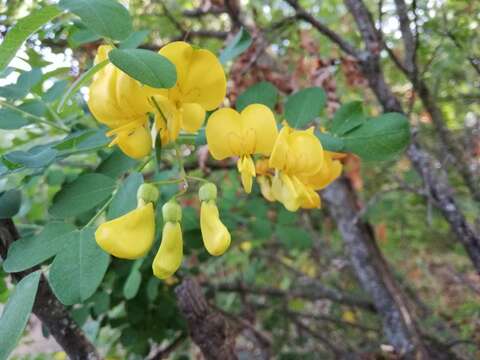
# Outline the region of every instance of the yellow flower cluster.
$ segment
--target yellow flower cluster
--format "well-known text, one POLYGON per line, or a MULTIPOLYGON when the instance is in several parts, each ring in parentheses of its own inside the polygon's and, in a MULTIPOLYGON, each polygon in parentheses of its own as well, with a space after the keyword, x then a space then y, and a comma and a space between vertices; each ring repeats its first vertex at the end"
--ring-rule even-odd
MULTIPOLYGON (((153 245, 155 233, 155 225, 154 204, 158 197, 158 191, 153 185, 145 184, 139 188, 137 195, 137 208, 118 218, 105 222, 98 227, 95 233, 96 242, 104 251, 118 258, 131 260, 140 258, 146 255, 153 245)), ((163 222, 164 221, 161 244, 152 264, 153 274, 161 279, 169 278, 177 271, 181 264, 183 256, 183 240, 181 227, 182 209, 175 200, 171 200, 162 207, 163 222)), ((230 232, 219 219, 219 213, 216 205, 217 187, 212 183, 207 183, 199 189, 199 197, 202 202, 200 212, 200 226, 202 237, 205 247, 210 254, 214 256, 222 255, 229 247, 231 240, 230 232)))
MULTIPOLYGON (((118 145, 124 153, 133 158, 141 158, 149 154, 152 149, 152 138, 148 120, 151 113, 155 119, 154 133, 159 135, 163 145, 176 140, 181 129, 190 134, 198 131, 204 122, 206 111, 214 110, 221 104, 226 94, 226 79, 222 66, 214 54, 204 49, 195 49, 187 43, 179 41, 170 43, 158 52, 172 62, 176 66, 177 80, 176 85, 169 89, 155 89, 141 84, 110 63, 96 73, 90 86, 88 105, 91 112, 96 119, 111 129, 106 135, 115 137, 110 145, 118 145)), ((94 63, 104 62, 108 57, 108 53, 113 47, 105 45, 99 47, 94 63)))
MULTIPOLYGON (((109 63, 96 73, 90 88, 88 106, 96 119, 111 129, 106 135, 114 137, 111 146, 117 144, 124 153, 133 158, 141 158, 151 153, 155 136, 159 137, 163 145, 176 141, 181 130, 188 133, 197 132, 204 123, 207 111, 215 110, 224 100, 226 93, 226 80, 224 71, 216 56, 207 50, 194 48, 185 42, 174 42, 162 48, 159 53, 175 64, 177 79, 175 86, 169 89, 156 89, 143 85, 109 63), (150 119, 155 121, 150 127, 150 119)), ((319 208, 321 203, 317 190, 325 187, 341 174, 342 166, 332 153, 324 151, 312 128, 305 130, 294 130, 285 123, 279 132, 273 112, 263 104, 251 104, 240 113, 230 108, 221 108, 212 113, 206 126, 206 137, 209 150, 214 159, 220 160, 231 157, 238 157, 237 166, 244 190, 250 194, 256 176, 262 194, 268 201, 280 201, 290 212, 302 208, 319 208)), ((126 259, 137 259, 146 255, 153 245, 155 234, 155 217, 154 204, 158 197, 158 191, 152 184, 143 184, 137 195, 138 205, 136 209, 120 217, 101 224, 95 234, 98 245, 105 251, 116 257, 126 259)), ((183 242, 181 226, 182 210, 174 198, 162 206, 162 212, 164 223, 161 243, 152 265, 153 273, 163 280, 175 273, 181 265, 183 254, 183 242)), ((219 256, 227 250, 231 241, 230 233, 220 219, 216 203, 217 189, 213 183, 206 183, 199 189, 200 207, 200 228, 205 247, 212 256, 219 256)), ((107 59, 112 46, 100 46, 94 62, 99 63, 107 59)), ((183 182, 187 178, 183 170, 183 182)))
POLYGON ((239 157, 237 165, 245 191, 250 194, 252 187, 252 179, 257 176, 262 194, 268 201, 280 201, 289 211, 295 211, 301 208, 319 208, 321 203, 317 191, 325 187, 340 175, 342 168, 341 162, 333 159, 333 153, 324 151, 320 142, 313 132, 313 127, 306 130, 295 130, 284 124, 282 130, 278 132, 274 116, 269 108, 260 104, 253 104, 246 107, 241 113, 229 108, 219 109, 210 116, 206 128, 206 134, 209 151, 215 159, 220 160, 230 157, 239 157), (252 155, 262 155, 270 158, 258 160, 255 166, 252 155))

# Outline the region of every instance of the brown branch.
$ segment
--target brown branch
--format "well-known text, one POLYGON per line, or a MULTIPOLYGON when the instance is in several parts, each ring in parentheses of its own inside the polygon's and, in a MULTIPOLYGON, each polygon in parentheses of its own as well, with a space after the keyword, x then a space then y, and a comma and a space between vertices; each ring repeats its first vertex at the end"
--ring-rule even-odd
POLYGON ((323 191, 323 197, 327 203, 332 216, 336 221, 346 247, 352 265, 359 280, 363 287, 371 296, 378 311, 382 318, 384 327, 387 337, 401 356, 419 354, 425 357, 427 353, 417 326, 415 316, 405 296, 394 278, 375 241, 372 230, 368 224, 358 220, 357 200, 350 183, 345 178, 336 181, 323 191))
POLYGON ((231 360, 237 359, 234 350, 234 338, 231 336, 227 321, 221 314, 210 307, 207 302, 198 283, 193 278, 186 278, 175 290, 178 305, 180 310, 187 320, 190 335, 195 343, 201 350, 204 356, 208 359, 231 360))
POLYGON ((231 32, 235 32, 235 31, 239 30, 240 27, 245 27, 245 25, 241 17, 241 6, 239 0, 224 0, 224 6, 226 11, 229 16, 232 23, 231 32))
MULTIPOLYGON (((458 239, 464 246, 476 270, 480 273, 480 237, 466 220, 453 195, 453 191, 448 182, 447 176, 443 170, 437 167, 435 162, 430 155, 421 148, 414 137, 406 152, 416 171, 420 174, 430 196, 450 225, 458 239)), ((372 57, 368 62, 360 61, 361 68, 364 75, 368 80, 369 85, 386 112, 391 111, 403 113, 403 110, 398 99, 392 92, 385 80, 378 57, 372 57)), ((358 25, 359 31, 376 31, 372 24, 365 26, 364 22, 371 21, 371 16, 362 0, 345 0, 346 4, 358 25)), ((427 108, 432 113, 432 117, 440 129, 444 128, 442 113, 435 103, 423 81, 417 81, 419 95, 427 108)), ((377 35, 369 35, 365 34, 363 38, 369 41, 379 41, 377 35)), ((469 184, 474 186, 475 178, 463 172, 462 175, 467 176, 469 184)), ((439 133, 444 139, 448 136, 448 132, 439 133)), ((451 139, 450 146, 456 143, 451 139)), ((375 48, 373 44, 366 47, 375 48)), ((465 165, 465 161, 458 165, 465 165)))
POLYGON ((186 334, 182 333, 176 338, 176 339, 164 348, 163 348, 159 350, 153 355, 148 358, 148 360, 160 360, 168 358, 170 354, 178 348, 187 338, 186 334))
POLYGON ((404 58, 404 62, 405 66, 409 73, 416 78, 417 66, 416 60, 417 42, 415 37, 410 28, 411 24, 408 14, 407 6, 404 0, 395 0, 396 8, 400 24, 400 30, 402 34, 402 38, 404 45, 405 53, 404 58))
POLYGON ((358 50, 341 36, 332 30, 327 26, 315 18, 301 7, 297 0, 284 0, 296 11, 296 17, 310 24, 317 30, 328 38, 334 43, 338 45, 344 52, 354 57, 358 57, 359 55, 358 50))
MULTIPOLYGON (((87 359, 92 360, 101 359, 95 348, 85 335, 82 330, 71 317, 66 307, 57 300, 50 287, 46 278, 42 275, 33 308, 33 313, 41 320, 44 325, 67 354, 70 359, 81 360, 87 359)), ((12 220, 10 219, 0 219, 0 255, 4 260, 7 255, 8 247, 15 241, 19 239, 19 234, 12 220)), ((30 273, 37 270, 39 266, 25 271, 16 273, 11 273, 12 278, 17 282, 30 273)))
POLYGON ((188 17, 195 18, 202 17, 208 15, 218 15, 222 14, 226 12, 226 9, 222 7, 215 7, 213 6, 207 9, 200 8, 196 8, 191 10, 185 10, 182 12, 183 16, 188 17))
POLYGON ((302 285, 295 288, 292 288, 287 291, 272 287, 259 287, 251 285, 246 285, 240 282, 236 283, 204 284, 203 285, 216 291, 225 292, 235 292, 274 297, 301 298, 312 300, 326 299, 346 305, 359 307, 371 311, 375 311, 375 309, 369 301, 356 297, 345 294, 335 289, 326 288, 322 285, 312 281, 304 281, 302 285))

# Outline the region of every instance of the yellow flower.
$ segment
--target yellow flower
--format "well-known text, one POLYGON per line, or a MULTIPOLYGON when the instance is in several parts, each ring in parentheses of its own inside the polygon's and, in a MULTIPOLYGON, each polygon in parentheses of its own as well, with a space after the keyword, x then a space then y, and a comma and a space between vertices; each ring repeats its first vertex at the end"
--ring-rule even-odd
POLYGON ((322 146, 319 140, 313 133, 314 128, 312 127, 306 130, 296 130, 291 128, 285 123, 279 134, 272 151, 269 161, 269 166, 289 174, 302 175, 306 176, 315 174, 321 169, 324 163, 324 154, 322 146))
POLYGON ((251 193, 252 183, 252 177, 256 176, 255 166, 251 156, 254 154, 270 155, 276 138, 278 134, 274 116, 271 110, 264 105, 258 104, 251 104, 244 109, 241 113, 229 108, 222 108, 211 115, 206 126, 206 135, 209 151, 215 159, 220 160, 230 157, 239 156, 237 166, 241 176, 243 187, 247 193, 251 193))
POLYGON ((177 82, 173 88, 162 90, 157 90, 154 99, 161 111, 155 110, 156 126, 162 140, 162 145, 175 140, 181 130, 191 133, 196 132, 203 124, 206 112, 217 108, 222 102, 226 93, 226 79, 224 71, 216 56, 208 50, 202 49, 195 49, 186 42, 178 41, 169 44, 160 49, 159 53, 168 59, 176 66, 177 76, 177 82))
POLYGON ((166 222, 163 228, 161 244, 152 264, 153 274, 160 279, 166 279, 173 275, 177 271, 181 264, 183 255, 183 242, 181 226, 179 222, 166 222))
POLYGON ((202 202, 201 204, 200 217, 201 232, 204 245, 207 250, 211 255, 216 256, 222 255, 228 248, 230 246, 231 238, 229 231, 221 221, 219 217, 219 212, 216 203, 217 189, 214 183, 208 183, 201 186, 199 190, 199 197, 202 202))
POLYGON ((183 240, 181 227, 180 223, 182 215, 181 207, 174 201, 170 201, 163 206, 162 211, 164 222, 161 244, 152 264, 152 269, 155 276, 161 279, 166 279, 173 275, 177 271, 181 264, 183 256, 183 240))
POLYGON ((269 161, 269 167, 276 169, 275 175, 271 180, 271 187, 264 179, 262 194, 267 194, 267 199, 273 198, 279 201, 290 211, 296 211, 299 207, 308 208, 316 208, 320 207, 320 198, 317 192, 303 180, 318 173, 324 165, 324 152, 320 142, 313 132, 313 127, 306 130, 297 130, 290 128, 286 123, 279 134, 272 151, 269 161))
POLYGON ((155 229, 155 223, 153 206, 152 202, 139 207, 120 217, 104 223, 99 226, 95 233, 96 242, 106 252, 116 257, 124 259, 136 259, 142 257, 148 252, 152 245, 154 239, 155 229))
MULTIPOLYGON (((100 122, 112 129, 107 135, 116 137, 109 146, 117 144, 129 157, 140 158, 147 155, 152 150, 152 142, 148 127, 148 113, 154 110, 148 99, 156 90, 143 85, 123 72, 112 64, 109 63, 96 73, 90 86, 89 93, 88 107, 95 118, 100 122)), ((108 59, 108 53, 113 47, 104 45, 99 47, 95 60, 95 65, 108 59)))
POLYGON ((203 201, 201 205, 200 219, 201 230, 204 246, 211 255, 216 256, 222 255, 228 248, 230 246, 231 238, 229 231, 221 221, 219 217, 219 212, 214 200, 203 201))

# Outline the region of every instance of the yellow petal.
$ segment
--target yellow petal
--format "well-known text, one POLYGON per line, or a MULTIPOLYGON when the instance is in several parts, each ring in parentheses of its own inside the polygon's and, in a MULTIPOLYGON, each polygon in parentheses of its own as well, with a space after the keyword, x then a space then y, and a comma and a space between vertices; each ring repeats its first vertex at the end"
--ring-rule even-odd
POLYGON ((135 159, 139 159, 144 157, 151 153, 152 147, 152 140, 150 131, 144 126, 140 126, 135 129, 127 134, 119 136, 116 142, 122 151, 128 156, 135 159))
POLYGON ((331 152, 325 151, 325 162, 323 167, 316 173, 311 176, 306 177, 301 180, 306 183, 314 189, 320 190, 326 187, 337 178, 341 174, 342 170, 342 165, 340 161, 334 160, 331 152))
POLYGON ((246 193, 250 193, 252 188, 252 178, 256 176, 255 168, 255 164, 250 156, 246 155, 241 157, 237 162, 237 168, 241 175, 242 184, 246 193))
MULTIPOLYGON (((131 78, 113 65, 109 63, 96 73, 90 86, 89 93, 88 107, 93 115, 99 122, 103 123, 112 128, 118 127, 140 117, 146 118, 146 114, 153 109, 148 101, 149 88, 142 85, 137 81, 131 78)), ((107 59, 108 52, 113 48, 110 46, 100 46, 95 59, 96 64, 107 59)))
POLYGON ((178 222, 166 222, 163 228, 161 244, 152 264, 153 274, 160 279, 165 279, 171 276, 177 271, 181 264, 183 256, 183 242, 181 226, 178 222))
POLYGON ((206 113, 204 109, 199 104, 193 103, 186 103, 182 105, 181 111, 182 119, 182 123, 181 127, 187 132, 193 133, 199 130, 199 128, 203 125, 205 118, 206 113))
POLYGON ((215 160, 221 160, 233 156, 238 156, 242 155, 242 138, 241 138, 243 131, 240 114, 231 108, 223 108, 214 112, 209 118, 206 127, 206 137, 209 150, 215 160))
POLYGON ((207 142, 211 153, 215 159, 220 160, 232 156, 239 156, 255 154, 269 155, 278 134, 275 121, 273 114, 269 108, 260 104, 253 104, 246 107, 241 114, 230 108, 223 108, 216 111, 211 115, 207 123, 206 131, 207 142))
POLYGON ((250 153, 261 154, 268 156, 271 152, 278 134, 275 118, 271 110, 267 106, 260 104, 250 104, 241 113, 242 124, 244 131, 250 133, 245 137, 249 140, 254 142, 253 148, 250 153))
POLYGON ((276 200, 280 201, 284 205, 286 209, 293 212, 298 210, 302 203, 302 199, 300 194, 295 187, 291 177, 283 173, 281 173, 273 178, 272 185, 272 192, 276 200))
POLYGON ((180 131, 182 120, 182 116, 180 112, 172 101, 168 98, 164 96, 156 95, 154 97, 156 104, 160 108, 160 112, 155 106, 154 114, 155 112, 155 123, 156 127, 160 134, 162 142, 162 145, 165 145, 172 141, 176 140, 180 131))
POLYGON ((216 256, 222 255, 229 247, 231 240, 231 236, 228 230, 222 222, 220 222, 218 209, 214 201, 203 201, 201 207, 200 214, 201 230, 204 246, 211 255, 216 256))
POLYGON ((120 103, 122 110, 133 116, 140 114, 146 114, 149 112, 153 111, 153 107, 150 102, 149 97, 152 96, 152 89, 135 80, 122 71, 118 70, 119 73, 117 78, 116 89, 116 97, 120 103))
POLYGON ((305 130, 294 130, 285 125, 281 131, 274 146, 269 163, 271 167, 281 170, 289 174, 307 176, 312 175, 319 171, 323 165, 324 161, 323 149, 319 139, 313 133, 313 128, 305 130))
POLYGON ((212 110, 218 107, 222 102, 226 93, 226 79, 224 71, 219 61, 215 55, 209 51, 204 49, 193 49, 188 43, 179 41, 171 43, 163 47, 158 53, 168 58, 177 68, 177 85, 180 95, 180 101, 184 103, 197 103, 202 106, 205 110, 212 110))
POLYGON ((259 183, 260 189, 262 194, 265 199, 272 202, 276 200, 276 199, 273 193, 272 186, 272 177, 270 176, 258 176, 257 179, 258 185, 259 183))
POLYGON ((287 169, 287 165, 289 158, 289 150, 290 152, 289 146, 288 139, 290 135, 294 130, 287 126, 283 126, 278 135, 274 144, 269 160, 269 167, 281 170, 287 169))
POLYGON ((144 256, 150 249, 154 240, 155 228, 154 212, 152 203, 149 203, 120 217, 102 224, 98 227, 95 233, 96 242, 106 252, 116 257, 124 259, 136 259, 144 256))

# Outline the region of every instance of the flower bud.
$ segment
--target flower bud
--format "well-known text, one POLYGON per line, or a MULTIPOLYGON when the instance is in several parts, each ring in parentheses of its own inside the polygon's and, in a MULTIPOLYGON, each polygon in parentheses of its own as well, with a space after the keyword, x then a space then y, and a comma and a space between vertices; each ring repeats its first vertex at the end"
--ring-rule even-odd
POLYGON ((201 230, 204 246, 211 255, 216 256, 222 255, 228 248, 231 241, 231 237, 229 231, 221 221, 220 222, 218 209, 214 201, 203 201, 201 205, 200 220, 201 230))
POLYGON ((153 243, 155 231, 155 221, 153 205, 151 202, 122 216, 102 224, 97 229, 95 233, 96 242, 104 251, 116 257, 124 259, 136 259, 144 256, 150 249, 153 243))
POLYGON ((179 204, 174 200, 170 200, 170 201, 164 204, 162 208, 162 212, 163 218, 165 222, 180 222, 182 218, 182 210, 179 204))
POLYGON ((137 193, 137 199, 138 201, 143 200, 144 203, 155 202, 158 200, 159 195, 159 191, 156 186, 146 183, 139 186, 137 193))
POLYGON ((161 244, 152 264, 152 269, 155 276, 161 279, 165 279, 170 277, 177 271, 181 264, 183 255, 183 241, 181 227, 178 222, 166 222, 163 228, 161 244))
POLYGON ((199 197, 201 201, 203 201, 216 200, 217 196, 217 188, 215 184, 213 183, 207 183, 203 185, 202 185, 199 190, 199 197))

